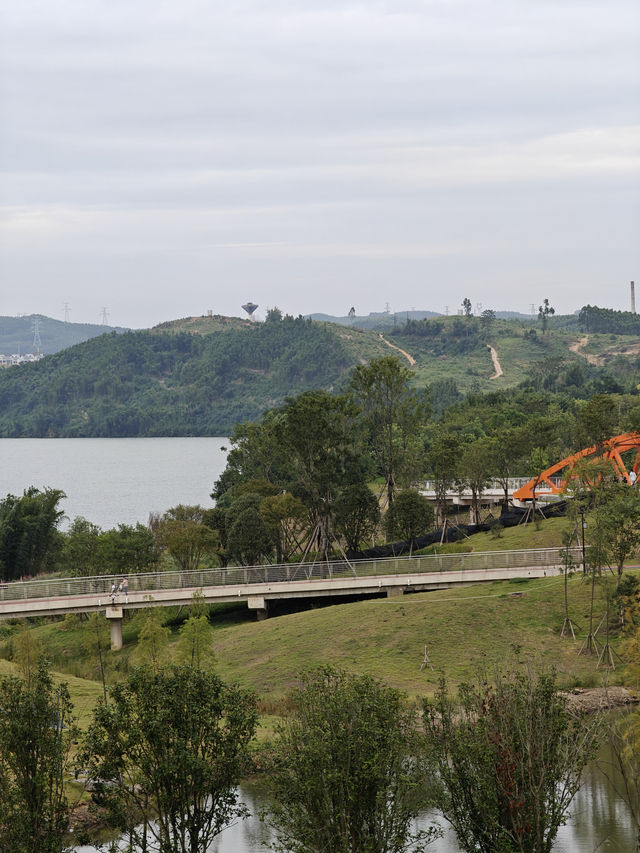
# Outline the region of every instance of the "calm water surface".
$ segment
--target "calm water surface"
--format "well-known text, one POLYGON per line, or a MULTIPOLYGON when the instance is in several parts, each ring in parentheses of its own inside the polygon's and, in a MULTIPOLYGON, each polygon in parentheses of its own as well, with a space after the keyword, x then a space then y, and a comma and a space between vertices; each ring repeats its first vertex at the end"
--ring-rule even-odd
MULTIPOLYGON (((554 853, 631 853, 636 850, 634 831, 626 805, 615 793, 607 780, 596 766, 590 766, 585 773, 584 784, 573 802, 571 816, 566 826, 561 828, 553 849, 554 853)), ((271 835, 267 827, 256 817, 265 803, 262 795, 254 790, 241 789, 243 799, 253 816, 227 828, 209 848, 209 853, 268 853, 271 835)), ((432 853, 461 853, 454 834, 450 828, 442 838, 432 844, 428 849, 432 853)), ((424 828, 439 822, 444 828, 445 821, 434 812, 425 812, 416 823, 424 828)), ((96 853, 95 846, 76 847, 76 853, 96 853)), ((606 757, 603 752, 601 759, 606 757)))
POLYGON ((211 506, 210 491, 226 465, 226 452, 220 448, 228 443, 226 438, 208 437, 204 438, 44 439, 0 439, 0 498, 9 493, 20 495, 29 486, 58 488, 68 495, 61 505, 69 521, 80 515, 105 529, 124 524, 147 523, 150 511, 162 512, 178 503, 211 506))

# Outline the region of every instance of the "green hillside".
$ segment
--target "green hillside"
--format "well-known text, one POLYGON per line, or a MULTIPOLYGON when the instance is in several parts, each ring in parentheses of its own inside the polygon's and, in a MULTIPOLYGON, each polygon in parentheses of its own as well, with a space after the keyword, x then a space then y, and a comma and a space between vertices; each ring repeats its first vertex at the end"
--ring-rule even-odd
POLYGON ((44 354, 52 354, 98 336, 115 331, 122 332, 124 329, 95 324, 63 322, 41 315, 27 315, 18 317, 0 316, 0 353, 9 354, 21 354, 37 351, 34 343, 36 319, 41 344, 40 351, 44 354))
POLYGON ((85 342, 37 362, 0 371, 0 437, 58 437, 172 435, 218 435, 227 433, 238 420, 257 419, 265 410, 308 388, 333 388, 346 378, 355 361, 332 328, 291 317, 260 324, 238 324, 206 334, 181 331, 185 321, 157 330, 111 334, 85 342))
POLYGON ((228 434, 238 421, 256 420, 268 409, 281 404, 285 398, 310 389, 340 390, 345 385, 354 367, 382 355, 394 354, 413 369, 417 386, 431 385, 436 412, 468 392, 500 391, 524 383, 535 388, 566 391, 572 396, 635 390, 640 359, 636 335, 587 334, 578 329, 576 317, 556 317, 547 332, 518 320, 447 317, 412 320, 383 332, 280 315, 276 308, 263 323, 217 316, 180 319, 145 331, 103 334, 30 364, 0 370, 0 437, 50 437, 196 435, 228 434))

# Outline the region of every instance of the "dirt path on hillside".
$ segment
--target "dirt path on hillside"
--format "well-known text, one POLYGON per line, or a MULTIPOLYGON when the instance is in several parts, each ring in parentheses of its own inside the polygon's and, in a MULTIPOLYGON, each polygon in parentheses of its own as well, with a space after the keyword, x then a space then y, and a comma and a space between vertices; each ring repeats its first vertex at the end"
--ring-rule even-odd
POLYGON ((588 363, 599 367, 603 362, 599 357, 589 354, 581 352, 581 349, 587 345, 589 338, 587 334, 579 340, 569 345, 569 349, 574 353, 586 359, 588 363))
POLYGON ((415 365, 416 363, 415 359, 406 351, 391 343, 383 337, 382 333, 379 333, 379 338, 386 344, 391 348, 396 350, 402 354, 408 361, 411 366, 415 365))
POLYGON ((489 345, 492 360, 494 368, 494 374, 489 379, 495 379, 503 375, 503 371, 501 365, 499 361, 497 352, 494 347, 489 345))

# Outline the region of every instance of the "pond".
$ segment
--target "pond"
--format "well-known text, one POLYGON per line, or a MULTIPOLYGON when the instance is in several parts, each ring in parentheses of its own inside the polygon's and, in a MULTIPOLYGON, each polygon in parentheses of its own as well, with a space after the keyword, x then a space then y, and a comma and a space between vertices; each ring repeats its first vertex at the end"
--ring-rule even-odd
MULTIPOLYGON (((616 794, 610 783, 595 763, 587 768, 584 775, 584 783, 573 803, 569 821, 560 831, 553 849, 554 853, 631 853, 635 850, 635 832, 627 806, 616 794)), ((240 821, 225 829, 209 848, 209 853, 265 853, 270 850, 269 843, 273 837, 268 827, 257 817, 266 804, 265 794, 256 788, 243 786, 241 790, 242 799, 252 815, 245 821, 240 821)), ((450 828, 442 838, 433 843, 429 848, 430 853, 461 853, 455 835, 450 828)), ((445 828, 446 822, 434 811, 425 811, 418 819, 417 826, 425 828, 438 821, 445 828)), ((98 848, 91 846, 76 847, 76 853, 97 853, 98 848)), ((608 761, 607 750, 603 749, 599 757, 600 761, 608 761)))

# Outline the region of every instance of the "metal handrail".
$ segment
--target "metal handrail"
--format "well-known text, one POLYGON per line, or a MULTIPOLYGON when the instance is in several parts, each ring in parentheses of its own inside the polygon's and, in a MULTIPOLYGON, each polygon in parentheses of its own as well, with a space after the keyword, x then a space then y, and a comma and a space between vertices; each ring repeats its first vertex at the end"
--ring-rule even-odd
MULTIPOLYGON (((139 574, 127 574, 129 594, 186 588, 198 589, 203 587, 307 581, 317 579, 359 577, 471 570, 516 568, 532 566, 557 566, 563 564, 563 548, 463 553, 394 557, 351 562, 347 561, 281 564, 216 568, 193 571, 174 570, 139 574)), ((110 598, 114 575, 31 580, 0 584, 0 601, 5 601, 90 595, 105 596, 105 602, 110 598)), ((578 547, 569 550, 576 565, 580 564, 583 555, 578 547)))

